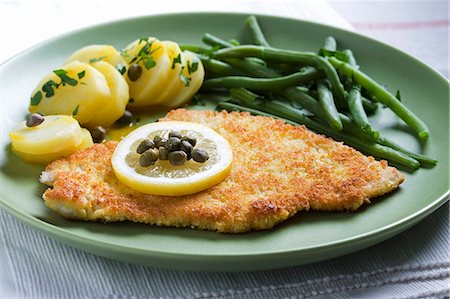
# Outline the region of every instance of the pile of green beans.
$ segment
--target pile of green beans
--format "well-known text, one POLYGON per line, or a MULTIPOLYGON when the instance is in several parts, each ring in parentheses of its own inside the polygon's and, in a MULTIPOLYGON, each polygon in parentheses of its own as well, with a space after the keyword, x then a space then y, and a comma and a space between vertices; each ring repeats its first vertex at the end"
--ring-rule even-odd
POLYGON ((189 45, 181 45, 181 49, 197 52, 206 70, 206 78, 197 97, 207 99, 206 94, 227 92, 227 97, 217 103, 218 109, 224 109, 228 111, 246 111, 256 115, 262 115, 282 119, 288 123, 295 125, 301 124, 316 132, 321 133, 347 144, 377 158, 387 160, 399 166, 414 170, 422 166, 432 167, 438 163, 435 159, 409 151, 385 137, 371 125, 368 115, 375 113, 381 104, 390 109, 409 126, 419 139, 426 140, 430 134, 426 124, 421 120, 395 96, 361 70, 350 49, 338 50, 336 39, 330 36, 326 38, 322 47, 317 53, 296 51, 275 48, 270 45, 259 25, 255 16, 249 16, 245 23, 253 44, 240 45, 236 40, 227 41, 206 32, 202 40, 207 46, 189 45))

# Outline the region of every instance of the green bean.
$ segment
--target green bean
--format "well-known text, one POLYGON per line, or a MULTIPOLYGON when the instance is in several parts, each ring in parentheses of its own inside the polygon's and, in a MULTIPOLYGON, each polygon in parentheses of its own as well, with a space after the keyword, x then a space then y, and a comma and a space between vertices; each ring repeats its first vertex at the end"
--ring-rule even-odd
POLYGON ((382 103, 387 106, 399 117, 417 134, 420 139, 425 140, 429 137, 429 130, 425 123, 421 120, 409 109, 405 106, 393 95, 363 72, 347 63, 341 61, 333 57, 329 57, 328 60, 332 65, 341 71, 345 75, 352 78, 355 82, 359 84, 374 96, 382 103))
POLYGON ((421 165, 428 166, 434 166, 436 165, 438 161, 437 160, 422 154, 419 154, 411 152, 401 146, 393 141, 383 137, 380 137, 377 142, 378 143, 382 145, 390 147, 407 155, 415 159, 420 162, 421 165))
POLYGON ((264 102, 266 106, 246 107, 227 102, 220 102, 218 107, 229 111, 243 111, 250 112, 251 114, 264 116, 281 119, 287 123, 293 125, 303 124, 315 132, 327 135, 337 140, 339 140, 368 154, 381 159, 385 159, 414 170, 418 169, 420 167, 420 163, 416 160, 404 154, 389 147, 381 145, 375 143, 369 144, 342 132, 337 132, 325 126, 310 119, 295 109, 282 104, 278 102, 264 102))
POLYGON ((250 34, 254 44, 263 46, 268 47, 270 46, 265 37, 261 29, 255 16, 251 15, 253 16, 248 17, 246 21, 246 24, 249 29, 250 34))
POLYGON ((343 127, 339 114, 335 105, 332 93, 328 85, 328 81, 323 80, 319 80, 317 83, 319 102, 325 117, 329 125, 336 130, 341 131, 343 127))
POLYGON ((378 140, 379 132, 372 129, 372 127, 368 119, 363 106, 360 92, 360 88, 357 84, 351 88, 348 97, 348 104, 351 115, 354 122, 360 127, 362 131, 366 133, 368 137, 374 141, 378 140))
POLYGON ((224 59, 224 61, 237 68, 249 75, 258 77, 271 78, 280 77, 281 75, 266 66, 256 63, 253 62, 246 59, 239 59, 234 58, 230 59, 224 59))
POLYGON ((372 114, 377 111, 379 107, 378 103, 374 102, 362 96, 361 97, 362 104, 364 108, 364 109, 367 114, 372 114))
POLYGON ((345 106, 345 99, 346 93, 337 73, 333 66, 332 66, 328 60, 312 52, 302 52, 279 49, 269 47, 255 46, 237 46, 230 48, 223 48, 213 53, 214 57, 220 59, 232 58, 255 57, 269 61, 288 63, 294 63, 302 65, 308 65, 316 67, 324 71, 332 86, 333 93, 335 94, 337 100, 341 106, 345 106))
POLYGON ((210 58, 206 56, 200 55, 199 56, 203 65, 207 71, 209 71, 213 73, 225 76, 242 75, 241 71, 226 63, 222 61, 215 59, 210 58))
POLYGON ((352 51, 350 49, 346 49, 342 51, 347 55, 348 61, 348 63, 354 67, 359 69, 359 65, 357 63, 352 51))
POLYGON ((224 88, 241 87, 258 90, 278 90, 288 86, 291 86, 304 83, 308 83, 312 81, 323 77, 323 72, 313 68, 307 68, 299 72, 286 76, 275 78, 258 78, 238 76, 232 76, 217 78, 206 80, 203 84, 202 89, 205 90, 217 88, 224 88))
POLYGON ((204 47, 198 45, 186 44, 180 44, 179 46, 182 51, 186 51, 185 50, 193 52, 199 54, 204 54, 209 52, 210 50, 204 47))
POLYGON ((234 45, 215 36, 209 33, 205 33, 202 39, 202 40, 204 43, 213 47, 226 48, 233 47, 234 45))
POLYGON ((336 51, 337 47, 337 43, 334 37, 330 36, 329 36, 325 38, 323 47, 322 48, 329 51, 336 51))

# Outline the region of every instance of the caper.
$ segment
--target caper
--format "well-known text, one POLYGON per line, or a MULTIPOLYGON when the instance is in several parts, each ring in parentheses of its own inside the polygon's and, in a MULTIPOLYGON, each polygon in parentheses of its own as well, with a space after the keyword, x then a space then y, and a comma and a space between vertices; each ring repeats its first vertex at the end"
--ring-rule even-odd
POLYGON ((122 116, 115 122, 116 125, 121 126, 126 126, 132 123, 133 119, 133 116, 131 112, 127 110, 126 110, 122 116))
POLYGON ((94 143, 99 143, 103 142, 106 138, 106 129, 101 126, 97 126, 90 129, 90 132, 94 143))
POLYGON ((187 157, 187 160, 189 160, 191 159, 191 155, 193 148, 193 146, 187 141, 182 141, 181 144, 181 150, 186 153, 187 157))
POLYGON ((204 150, 200 149, 194 149, 192 152, 192 159, 197 162, 202 163, 206 162, 209 158, 209 157, 208 153, 204 150))
POLYGON ((197 141, 196 138, 187 136, 183 136, 182 139, 182 141, 186 141, 190 143, 193 147, 195 146, 197 141))
POLYGON ((169 138, 171 137, 175 137, 179 139, 182 139, 182 135, 178 132, 174 131, 170 131, 172 132, 169 132, 169 138))
POLYGON ((131 65, 130 66, 128 70, 128 76, 131 81, 135 81, 139 79, 142 73, 142 67, 136 63, 131 65))
POLYGON ((136 150, 137 153, 140 154, 144 153, 146 151, 151 148, 155 148, 155 146, 154 142, 148 139, 144 139, 138 146, 136 150))
POLYGON ((37 113, 32 113, 26 117, 26 126, 29 127, 34 127, 40 125, 43 121, 44 123, 44 118, 41 114, 37 113))
POLYGON ((159 146, 159 159, 162 160, 168 160, 168 157, 169 151, 165 148, 161 146, 160 148, 159 146))
POLYGON ((185 152, 181 151, 173 151, 168 154, 168 159, 171 164, 175 166, 180 166, 184 164, 187 158, 187 156, 185 152))
POLYGON ((139 165, 143 167, 147 167, 154 164, 158 159, 159 154, 158 150, 154 149, 150 149, 146 151, 140 156, 139 163, 139 165))
POLYGON ((181 141, 179 138, 175 137, 169 137, 165 143, 165 148, 169 151, 171 152, 180 150, 181 146, 181 141))
POLYGON ((156 148, 158 148, 162 146, 163 144, 163 139, 158 135, 156 135, 153 140, 154 143, 156 148))

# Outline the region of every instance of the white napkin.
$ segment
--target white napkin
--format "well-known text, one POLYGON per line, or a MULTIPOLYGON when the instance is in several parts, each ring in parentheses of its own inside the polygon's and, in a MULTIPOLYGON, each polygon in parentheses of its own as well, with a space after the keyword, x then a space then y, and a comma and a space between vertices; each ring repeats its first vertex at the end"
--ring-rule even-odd
MULTIPOLYGON (((449 244, 448 223, 449 208, 447 204, 418 225, 394 238, 365 250, 336 259, 310 265, 277 270, 240 273, 208 273, 164 270, 125 263, 104 258, 64 245, 28 227, 0 209, 0 298, 109 298, 113 299, 144 298, 277 298, 284 297, 307 298, 364 298, 443 297, 448 294, 450 260, 447 250, 449 244)), ((0 49, 0 61, 43 40, 71 30, 115 19, 150 14, 187 11, 229 11, 278 15, 316 21, 349 29, 350 25, 324 1, 167 1, 127 1, 0 1, 0 25, 2 45, 0 49)))

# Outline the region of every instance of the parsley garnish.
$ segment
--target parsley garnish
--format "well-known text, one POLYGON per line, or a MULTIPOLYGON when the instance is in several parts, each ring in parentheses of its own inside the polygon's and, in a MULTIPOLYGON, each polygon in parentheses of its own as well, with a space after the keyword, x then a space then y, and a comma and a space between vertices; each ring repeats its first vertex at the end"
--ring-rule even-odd
MULTIPOLYGON (((154 52, 160 49, 160 47, 158 47, 152 50, 152 47, 154 40, 149 41, 149 38, 140 38, 138 44, 144 42, 145 44, 139 51, 137 55, 132 59, 131 58, 130 64, 132 63, 136 63, 136 64, 142 61, 146 69, 148 70, 156 65, 156 62, 151 56, 154 52)), ((127 56, 129 57, 129 53, 123 50, 122 55, 127 56)))
POLYGON ((401 102, 401 97, 400 90, 397 90, 395 97, 401 102))
POLYGON ((34 106, 39 104, 42 98, 42 93, 41 91, 37 91, 31 98, 30 101, 30 105, 34 105, 34 106))
MULTIPOLYGON (((66 71, 62 69, 57 69, 59 70, 55 70, 52 72, 58 76, 62 80, 58 83, 53 80, 49 80, 45 83, 43 85, 41 89, 45 94, 47 98, 54 96, 55 91, 53 90, 58 88, 62 85, 63 86, 68 85, 72 86, 76 86, 79 82, 75 79, 67 75, 67 71, 66 71)), ((83 78, 86 74, 85 70, 82 71, 76 74, 79 80, 83 78)), ((40 98, 38 102, 37 97, 33 102, 37 102, 36 106, 40 102, 40 98)), ((35 94, 32 99, 36 96, 38 95, 36 94, 35 94)), ((81 85, 84 82, 80 82, 81 85)), ((42 93, 41 96, 42 98, 42 93)))
POLYGON ((100 56, 102 57, 94 58, 90 59, 89 62, 90 63, 94 63, 105 59, 107 57, 105 56, 100 56))
POLYGON ((178 56, 173 59, 172 67, 170 68, 174 69, 176 64, 178 63, 181 64, 181 53, 179 53, 178 56))
POLYGON ((144 64, 147 70, 148 70, 156 65, 156 61, 152 58, 151 57, 147 57, 143 59, 144 64))
POLYGON ((67 71, 66 71, 62 69, 58 69, 60 70, 56 70, 52 71, 61 79, 60 86, 61 84, 64 86, 67 84, 71 86, 76 86, 78 82, 78 81, 73 78, 72 78, 67 75, 67 71))
POLYGON ((179 76, 182 82, 184 83, 185 87, 188 87, 190 84, 191 78, 184 75, 183 72, 185 67, 184 65, 181 69, 180 74, 179 76))
POLYGON ((85 70, 82 71, 77 74, 78 78, 78 79, 82 79, 85 75, 85 70))
POLYGON ((197 58, 194 58, 195 61, 192 61, 192 63, 188 60, 186 64, 189 76, 184 75, 183 70, 184 72, 185 66, 182 67, 179 75, 182 82, 184 83, 185 87, 187 87, 189 86, 192 79, 191 79, 190 75, 195 72, 197 71, 199 62, 197 58))
POLYGON ((42 90, 45 94, 46 97, 50 97, 54 95, 54 92, 53 87, 57 88, 60 86, 55 81, 51 80, 49 80, 42 86, 42 90))
POLYGON ((114 67, 123 75, 126 71, 126 67, 123 65, 119 63, 120 64, 118 64, 114 67))
POLYGON ((78 104, 74 110, 73 109, 72 115, 75 116, 78 114, 79 106, 78 104))
POLYGON ((198 61, 193 61, 190 65, 188 60, 187 64, 188 68, 188 73, 191 74, 195 72, 196 70, 197 72, 198 66, 198 61))

